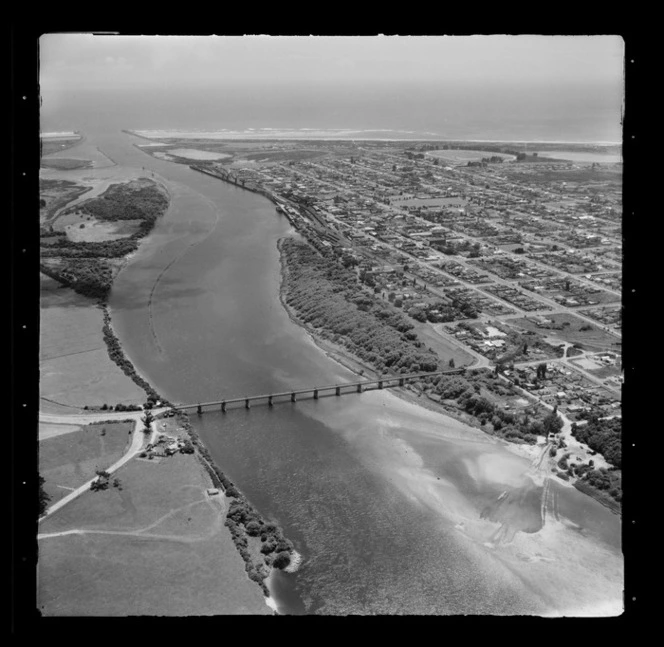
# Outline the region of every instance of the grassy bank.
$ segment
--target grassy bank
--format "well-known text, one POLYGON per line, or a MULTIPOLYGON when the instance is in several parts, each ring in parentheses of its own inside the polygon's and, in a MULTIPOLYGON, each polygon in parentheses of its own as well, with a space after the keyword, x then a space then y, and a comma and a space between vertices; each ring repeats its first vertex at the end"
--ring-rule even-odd
MULTIPOLYGON (((130 220, 138 223, 138 231, 128 238, 103 242, 79 242, 60 238, 43 247, 42 271, 45 275, 78 293, 74 298, 81 301, 88 311, 100 312, 89 299, 95 299, 102 312, 101 339, 97 331, 87 344, 99 343, 97 351, 102 352, 105 344, 108 358, 147 395, 146 407, 153 407, 156 403, 169 404, 145 378, 141 376, 125 353, 114 331, 106 299, 118 270, 127 255, 136 249, 141 239, 149 233, 156 222, 166 211, 169 201, 163 188, 148 180, 113 185, 99 197, 77 205, 76 210, 109 222, 130 220)), ((290 564, 293 547, 276 525, 266 522, 214 463, 210 454, 200 441, 185 414, 179 414, 179 419, 194 443, 198 460, 204 469, 206 487, 214 485, 224 490, 227 499, 231 502, 233 514, 225 521, 230 534, 222 530, 222 543, 232 540, 231 544, 243 559, 246 573, 252 581, 258 583, 264 595, 269 595, 265 581, 272 568, 285 568, 290 564)), ((78 551, 70 552, 70 546, 80 540, 71 538, 49 540, 47 552, 42 552, 42 561, 45 565, 50 596, 57 578, 50 579, 51 566, 60 574, 67 572, 85 581, 97 569, 83 572, 80 566, 66 565, 78 551), (57 544, 58 548, 52 556, 48 550, 57 544), (57 565, 64 559, 64 571, 57 565)), ((145 468, 145 463, 132 461, 131 473, 141 471, 139 489, 154 489, 156 472, 145 468)), ((69 518, 73 525, 89 518, 76 512, 81 503, 76 501, 65 509, 74 516, 58 511, 55 521, 49 520, 46 530, 58 520, 69 518)), ((126 561, 139 560, 139 554, 132 550, 132 537, 117 538, 118 545, 127 543, 126 561)), ((125 488, 102 494, 104 500, 120 496, 123 508, 131 494, 125 488)), ((49 441, 53 447, 73 443, 74 437, 63 436, 49 441)), ((117 544, 107 545, 111 537, 95 538, 93 543, 103 544, 112 554, 117 544)), ((164 567, 155 564, 155 572, 145 573, 147 582, 159 576, 164 567)), ((153 513, 149 504, 142 509, 142 519, 148 520, 153 513)), ((102 613, 110 608, 82 604, 81 609, 91 608, 102 613)), ((109 602, 115 608, 121 608, 124 601, 119 598, 109 602)), ((236 580, 230 580, 230 590, 245 586, 236 580)), ((138 581, 131 585, 137 591, 148 593, 138 581)), ((45 468, 51 464, 48 451, 44 450, 45 468)), ((120 568, 117 576, 125 579, 131 575, 120 568)), ((75 351, 64 355, 82 356, 86 351, 75 351)), ((157 558, 159 545, 156 541, 156 550, 149 560, 157 558)), ((115 534, 117 530, 111 522, 108 532, 115 534)), ((98 498, 82 506, 103 502, 98 498)), ((77 600, 77 592, 71 591, 71 600, 77 600)), ((49 608, 58 609, 54 598, 49 608)), ((199 515, 204 519, 205 505, 199 515)), ((197 585, 193 580, 190 585, 194 590, 197 585)), ((87 401, 90 406, 102 403, 87 401)), ((88 501, 89 494, 80 498, 88 501)), ((204 563, 207 558, 197 557, 204 563)), ((175 484, 169 483, 168 490, 175 484)))
POLYGON ((215 463, 211 455, 192 426, 186 413, 178 411, 176 417, 187 433, 196 450, 196 455, 215 486, 223 490, 227 498, 231 501, 225 523, 229 530, 233 541, 243 560, 248 577, 260 586, 265 596, 269 596, 269 591, 265 582, 272 568, 286 569, 296 558, 296 552, 292 542, 285 538, 282 530, 277 524, 266 521, 232 482, 215 463))
POLYGON ((120 486, 83 494, 40 524, 38 600, 39 609, 48 616, 197 616, 201 615, 272 614, 261 591, 246 576, 243 562, 223 522, 228 505, 226 497, 207 493, 211 480, 193 455, 179 453, 164 460, 132 460, 115 473, 120 486))

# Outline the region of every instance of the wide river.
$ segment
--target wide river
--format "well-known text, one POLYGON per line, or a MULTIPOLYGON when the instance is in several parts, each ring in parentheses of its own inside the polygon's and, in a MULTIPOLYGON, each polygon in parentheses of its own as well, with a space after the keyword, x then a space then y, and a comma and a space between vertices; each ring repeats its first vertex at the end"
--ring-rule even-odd
MULTIPOLYGON (((190 417, 218 464, 266 517, 280 523, 304 559, 296 574, 278 573, 271 580, 271 590, 282 613, 383 614, 617 614, 622 610, 623 570, 619 518, 573 488, 549 481, 528 460, 508 450, 505 444, 453 420, 404 402, 387 391, 366 394, 232 410, 190 417)), ((132 145, 141 141, 123 133, 88 133, 86 145, 95 145, 121 166, 143 168, 164 178, 173 197, 170 209, 114 283, 111 301, 113 323, 130 358, 155 387, 173 402, 195 402, 353 379, 353 375, 324 354, 300 327, 291 322, 277 298, 280 279, 277 240, 295 233, 267 199, 173 163, 152 158, 132 145)))

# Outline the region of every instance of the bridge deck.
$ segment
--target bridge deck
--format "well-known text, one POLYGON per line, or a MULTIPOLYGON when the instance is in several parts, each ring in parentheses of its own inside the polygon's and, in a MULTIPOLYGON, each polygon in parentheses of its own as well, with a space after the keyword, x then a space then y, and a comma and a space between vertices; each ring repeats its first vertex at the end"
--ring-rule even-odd
POLYGON ((186 409, 219 405, 223 403, 230 404, 264 399, 284 397, 309 393, 316 391, 325 391, 355 387, 356 388, 361 385, 365 387, 373 385, 378 386, 382 382, 385 387, 390 388, 398 385, 393 382, 412 380, 418 378, 429 377, 447 374, 457 374, 463 372, 463 368, 430 373, 387 376, 376 379, 347 383, 343 383, 294 389, 282 392, 230 398, 209 402, 179 405, 172 407, 175 409, 186 409))

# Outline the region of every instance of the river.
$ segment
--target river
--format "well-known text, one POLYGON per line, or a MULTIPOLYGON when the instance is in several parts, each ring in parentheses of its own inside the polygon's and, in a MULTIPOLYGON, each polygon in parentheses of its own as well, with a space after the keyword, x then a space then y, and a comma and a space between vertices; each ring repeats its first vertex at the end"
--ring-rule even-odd
MULTIPOLYGON (((215 460, 265 517, 279 522, 304 559, 296 574, 277 572, 269 584, 281 613, 358 614, 618 614, 622 608, 623 561, 620 545, 620 518, 576 490, 551 481, 501 442, 442 415, 434 414, 383 391, 363 394, 233 410, 190 417, 215 460)), ((146 169, 166 180, 172 199, 169 210, 115 281, 110 301, 114 326, 127 353, 142 374, 173 402, 196 402, 352 379, 353 374, 326 356, 287 315, 278 299, 279 273, 278 238, 296 234, 265 198, 170 162, 155 159, 133 147, 138 140, 122 132, 86 132, 87 140, 121 166, 146 169)), ((71 179, 91 171, 68 172, 71 179)))

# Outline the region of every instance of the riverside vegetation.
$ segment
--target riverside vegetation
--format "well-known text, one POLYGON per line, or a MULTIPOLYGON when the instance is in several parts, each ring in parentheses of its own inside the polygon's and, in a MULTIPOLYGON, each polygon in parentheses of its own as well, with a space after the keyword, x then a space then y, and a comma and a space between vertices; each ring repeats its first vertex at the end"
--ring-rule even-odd
POLYGON ((114 240, 89 242, 85 241, 74 241, 48 227, 42 229, 41 235, 43 239, 57 238, 41 246, 41 271, 61 283, 90 298, 105 299, 109 293, 117 268, 109 259, 121 259, 137 249, 140 240, 150 232, 159 217, 163 215, 168 207, 169 201, 165 191, 152 181, 142 180, 112 185, 102 194, 67 210, 62 214, 77 213, 89 216, 101 221, 113 222, 129 220, 135 223, 136 230, 130 236, 114 240))
POLYGON ((559 463, 559 468, 567 470, 568 474, 577 478, 574 484, 577 489, 590 494, 613 509, 618 508, 622 500, 622 447, 621 443, 622 429, 622 418, 602 419, 595 417, 590 418, 587 424, 583 425, 572 424, 571 434, 595 451, 602 454, 614 467, 610 469, 594 469, 594 465, 576 465, 572 463, 567 464, 565 456, 559 463))
MULTIPOLYGON (((42 258, 52 261, 41 264, 41 272, 85 296, 96 299, 103 312, 103 337, 110 357, 147 395, 146 418, 151 420, 150 409, 158 404, 170 405, 137 371, 123 350, 120 342, 113 330, 106 300, 117 270, 108 259, 121 259, 137 249, 140 240, 150 232, 159 217, 165 213, 169 203, 166 193, 155 183, 146 179, 113 185, 97 198, 89 200, 67 211, 90 215, 99 220, 113 221, 130 220, 137 224, 137 231, 127 238, 100 242, 74 242, 54 231, 50 227, 42 229, 42 238, 60 237, 41 248, 42 258)), ((232 502, 228 511, 226 523, 234 543, 245 563, 245 569, 250 579, 258 583, 265 595, 269 597, 269 591, 264 581, 269 574, 271 567, 284 569, 291 564, 294 546, 285 536, 278 525, 264 521, 257 511, 218 467, 192 427, 185 412, 174 413, 190 438, 182 453, 195 453, 216 487, 221 487, 232 502), (260 537, 261 546, 252 550, 251 542, 258 542, 260 537)), ((40 486, 39 507, 40 516, 44 512, 48 503, 48 496, 40 486)), ((129 410, 127 405, 118 404, 114 407, 116 411, 129 410)), ((107 486, 100 474, 99 483, 93 489, 107 486)))
MULTIPOLYGON (((284 300, 299 320, 314 334, 338 344, 382 374, 433 372, 441 368, 440 358, 430 349, 424 348, 413 329, 413 325, 403 313, 362 286, 366 282, 351 269, 342 255, 311 240, 310 244, 292 239, 281 239, 280 246, 282 259, 284 300)), ((410 383, 411 387, 438 403, 451 413, 463 413, 476 425, 486 432, 512 442, 535 444, 538 436, 549 437, 560 432, 564 421, 557 413, 535 403, 519 410, 510 410, 505 400, 522 394, 515 384, 490 369, 478 369, 455 375, 428 376, 410 383)), ((569 464, 565 453, 558 461, 558 475, 565 480, 575 478, 574 487, 592 496, 616 512, 622 499, 621 472, 621 420, 616 418, 612 421, 593 419, 585 426, 572 425, 572 434, 592 449, 603 454, 614 467, 610 469, 595 469, 593 464, 569 464)), ((565 442, 559 439, 550 451, 552 456, 565 449, 565 442)), ((498 359, 500 366, 523 348, 519 344, 517 350, 498 359)))
MULTIPOLYGON (((432 349, 425 348, 414 331, 414 326, 400 310, 362 288, 355 273, 343 265, 343 260, 323 248, 317 251, 307 243, 284 238, 280 245, 285 270, 283 286, 287 305, 292 308, 301 322, 313 329, 315 333, 345 347, 353 355, 370 365, 379 373, 401 374, 423 372, 434 372, 441 369, 441 360, 432 349)), ((507 381, 488 369, 467 372, 463 375, 445 375, 426 377, 410 384, 414 388, 446 406, 469 415, 486 431, 515 442, 535 443, 538 436, 558 432, 563 424, 558 414, 550 414, 545 408, 533 405, 520 412, 507 411, 503 407, 504 397, 518 396, 518 391, 507 381)))
POLYGON ((290 565, 295 551, 293 543, 284 537, 282 529, 276 523, 266 522, 258 512, 216 464, 189 421, 188 416, 182 411, 174 414, 188 435, 191 443, 196 449, 196 456, 206 470, 215 486, 221 488, 231 501, 227 514, 225 524, 228 528, 234 543, 245 563, 245 567, 248 577, 260 585, 264 595, 269 596, 269 591, 264 581, 270 573, 270 567, 284 569, 290 565), (261 543, 260 548, 250 543, 257 544, 259 537, 261 543))

